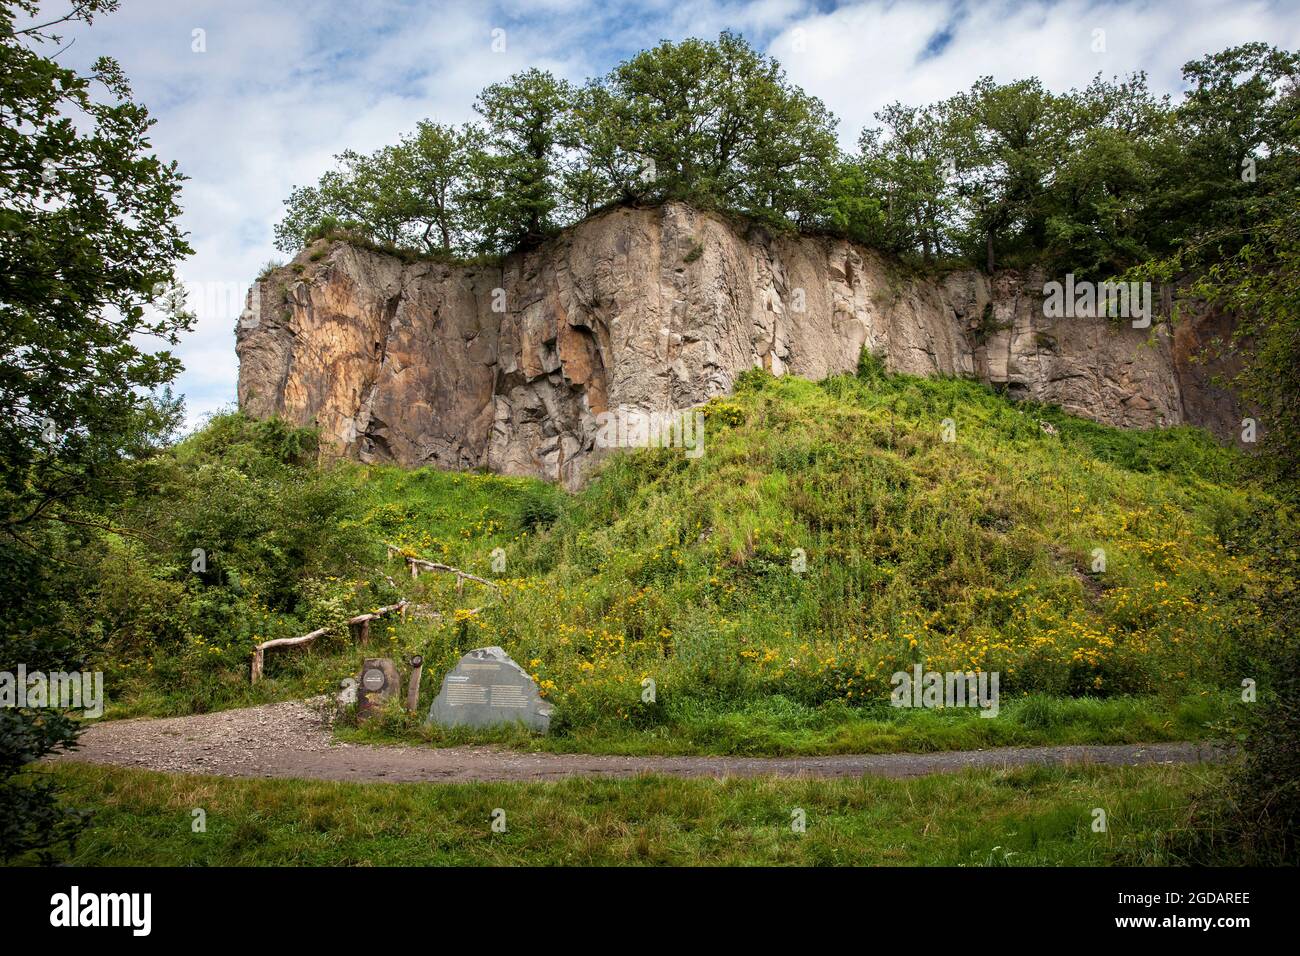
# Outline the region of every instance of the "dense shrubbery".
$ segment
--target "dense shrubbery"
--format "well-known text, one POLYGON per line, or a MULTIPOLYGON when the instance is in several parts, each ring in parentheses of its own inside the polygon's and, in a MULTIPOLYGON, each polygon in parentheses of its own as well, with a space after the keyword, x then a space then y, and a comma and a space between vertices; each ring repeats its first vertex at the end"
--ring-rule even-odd
POLYGON ((220 686, 209 679, 213 671, 246 672, 251 648, 257 641, 303 633, 326 624, 336 625, 392 587, 372 573, 382 552, 374 536, 357 531, 357 493, 340 472, 315 468, 315 433, 288 427, 278 420, 254 422, 234 413, 215 417, 204 429, 150 463, 150 490, 117 508, 92 558, 94 581, 85 591, 85 602, 94 612, 99 646, 119 687, 137 684, 174 696, 185 709, 205 709, 220 703, 220 686))
POLYGON ((1271 568, 1277 584, 1257 594, 1259 614, 1275 626, 1256 658, 1251 678, 1260 686, 1259 698, 1232 727, 1241 749, 1226 788, 1202 794, 1192 805, 1188 827, 1174 834, 1171 845, 1188 860, 1221 865, 1294 865, 1300 858, 1300 625, 1300 553, 1294 532, 1273 513, 1247 513, 1221 531, 1230 552, 1253 552, 1271 568))

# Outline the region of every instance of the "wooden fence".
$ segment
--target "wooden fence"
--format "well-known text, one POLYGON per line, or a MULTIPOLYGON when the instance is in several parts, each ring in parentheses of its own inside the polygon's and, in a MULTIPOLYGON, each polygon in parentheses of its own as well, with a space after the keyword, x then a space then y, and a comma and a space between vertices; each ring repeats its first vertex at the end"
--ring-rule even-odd
MULTIPOLYGON (((491 588, 504 601, 504 594, 499 586, 495 583, 455 567, 414 557, 391 545, 387 545, 389 560, 396 554, 404 558, 413 579, 418 579, 421 571, 449 573, 457 575, 457 594, 463 594, 464 581, 468 580, 491 588)), ((327 626, 298 637, 274 639, 255 645, 251 669, 251 682, 256 683, 263 677, 265 651, 271 649, 305 645, 328 633, 331 628, 327 626)), ((368 642, 370 622, 400 611, 404 619, 407 608, 413 606, 405 598, 397 603, 348 619, 349 628, 358 628, 358 643, 364 645, 368 642)), ((478 614, 482 607, 472 609, 469 614, 478 614)))

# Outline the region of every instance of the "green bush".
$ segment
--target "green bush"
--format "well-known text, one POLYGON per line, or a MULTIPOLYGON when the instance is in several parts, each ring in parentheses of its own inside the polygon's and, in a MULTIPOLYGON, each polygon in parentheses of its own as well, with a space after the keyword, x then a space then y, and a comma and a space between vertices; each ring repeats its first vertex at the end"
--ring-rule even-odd
POLYGON ((88 822, 86 815, 68 806, 57 798, 57 786, 48 776, 32 769, 33 763, 54 752, 75 746, 78 730, 75 720, 57 711, 2 708, 0 712, 0 861, 7 861, 32 850, 37 851, 39 861, 47 865, 55 860, 60 847, 73 850, 77 836, 88 822))
POLYGON ((539 485, 530 487, 520 493, 520 526, 527 531, 533 531, 550 526, 558 520, 563 513, 563 494, 550 486, 539 485))

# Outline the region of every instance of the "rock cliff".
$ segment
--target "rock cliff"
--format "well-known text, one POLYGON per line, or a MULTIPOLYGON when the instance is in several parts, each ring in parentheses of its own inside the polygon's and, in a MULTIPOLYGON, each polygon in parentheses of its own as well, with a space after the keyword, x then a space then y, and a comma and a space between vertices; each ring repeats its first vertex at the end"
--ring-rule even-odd
POLYGON ((458 266, 403 259, 340 242, 318 242, 254 285, 237 332, 240 407, 257 418, 278 414, 298 424, 315 423, 336 452, 368 460, 538 476, 576 487, 597 455, 598 415, 623 408, 645 413, 684 409, 729 391, 740 372, 755 366, 814 379, 854 369, 864 346, 882 357, 889 369, 911 373, 973 376, 1019 396, 1058 404, 1073 413, 1118 426, 1148 428, 1191 422, 1226 435, 1239 415, 1235 400, 1210 383, 1210 369, 1193 361, 1206 338, 1223 334, 1224 322, 1212 316, 1180 327, 1176 336, 1159 320, 1147 331, 1102 319, 1044 317, 1041 274, 955 272, 942 277, 913 277, 872 251, 838 239, 779 234, 677 204, 651 209, 616 209, 585 220, 534 251, 508 256, 500 266, 458 266))

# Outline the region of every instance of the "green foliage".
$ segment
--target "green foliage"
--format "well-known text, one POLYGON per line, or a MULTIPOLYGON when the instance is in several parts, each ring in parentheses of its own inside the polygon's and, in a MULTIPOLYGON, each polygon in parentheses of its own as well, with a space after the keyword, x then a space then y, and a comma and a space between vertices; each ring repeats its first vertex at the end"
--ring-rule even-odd
POLYGON ((397 143, 365 156, 349 150, 335 157, 338 167, 325 173, 316 186, 295 187, 286 203, 286 216, 276 227, 276 247, 290 254, 316 238, 346 231, 378 244, 417 248, 426 253, 439 252, 445 255, 467 252, 473 241, 472 202, 470 198, 482 161, 481 133, 471 125, 457 128, 425 120, 418 124, 414 133, 397 143))
POLYGON ((59 801, 57 781, 51 775, 31 770, 30 764, 57 751, 75 748, 79 728, 75 720, 60 712, 48 710, 32 713, 4 707, 0 712, 0 861, 8 861, 32 851, 45 865, 56 859, 56 850, 60 845, 73 850, 77 837, 88 822, 86 814, 59 801))
POLYGON ((527 489, 521 496, 520 515, 520 525, 524 531, 535 531, 543 529, 555 523, 563 513, 563 494, 550 486, 543 485, 527 489))
POLYGON ((1190 89, 1176 111, 1172 145, 1160 172, 1156 199, 1150 210, 1152 228, 1170 228, 1172 242, 1155 251, 1168 251, 1190 241, 1195 247, 1213 234, 1214 241, 1198 252, 1209 262, 1219 258, 1240 247, 1247 238, 1230 230, 1251 224, 1257 200, 1293 183, 1296 147, 1297 81, 1300 77, 1300 53, 1277 50, 1260 41, 1233 47, 1185 64, 1182 77, 1190 89))
MULTIPOLYGON (((120 66, 100 57, 84 75, 55 61, 61 41, 49 31, 65 23, 87 23, 117 7, 111 0, 82 1, 63 14, 28 0, 0 3, 0 326, 0 670, 77 669, 88 645, 74 608, 85 578, 81 552, 104 509, 132 492, 135 467, 145 468, 156 444, 166 439, 180 418, 180 405, 164 389, 180 368, 168 348, 194 321, 174 283, 174 266, 191 251, 176 223, 181 174, 150 153, 148 110, 135 102, 120 66)), ((74 745, 78 724, 54 711, 21 708, 0 712, 0 857, 71 840, 78 828, 78 818, 57 805, 50 777, 21 772, 28 761, 74 745)))
POLYGON ((1300 668, 1300 633, 1293 624, 1300 616, 1300 553, 1294 537, 1280 527, 1275 514, 1255 510, 1224 524, 1221 533, 1230 550, 1260 549, 1282 573, 1289 586, 1269 590, 1260 597, 1261 614, 1284 623, 1254 661, 1251 673, 1261 692, 1257 700, 1236 705, 1229 729, 1235 733, 1240 749, 1239 759, 1231 766, 1226 786, 1206 791, 1194 805, 1193 826, 1182 838, 1185 853, 1200 863, 1238 865, 1294 865, 1300 857, 1300 668))
POLYGON ((376 599, 383 584, 370 578, 378 543, 351 530, 357 508, 354 489, 337 472, 315 469, 316 433, 274 419, 257 423, 237 414, 224 414, 148 466, 148 493, 124 502, 112 511, 107 529, 88 551, 88 576, 82 601, 92 615, 97 657, 107 671, 109 686, 129 695, 162 681, 185 710, 207 710, 240 692, 234 675, 246 672, 253 643, 273 637, 295 636, 347 616, 343 611, 376 599))
POLYGON ((820 219, 824 229, 870 247, 898 251, 891 243, 890 232, 886 224, 888 196, 880 194, 874 187, 874 181, 864 162, 855 157, 840 157, 833 166, 826 195, 821 207, 820 219))
MULTIPOLYGON (((1034 78, 1000 85, 984 77, 968 91, 923 108, 893 104, 876 114, 877 127, 862 131, 858 155, 842 158, 831 180, 819 225, 887 251, 929 259, 955 253, 983 267, 1042 265, 1050 272, 1105 278, 1193 242, 1202 266, 1242 246, 1241 225, 1252 220, 1260 193, 1281 195, 1294 164, 1297 55, 1252 42, 1186 64, 1183 73, 1189 89, 1181 104, 1151 95, 1144 73, 1108 80, 1098 77, 1085 89, 1053 94, 1034 78)), ((1184 252, 1180 264, 1191 269, 1197 262, 1184 252)))
POLYGON ((1186 863, 1170 846, 1200 788, 1222 780, 1216 766, 1109 767, 1081 765, 972 771, 899 780, 873 776, 835 780, 762 778, 688 779, 649 775, 625 780, 578 778, 542 783, 487 783, 390 786, 351 782, 195 777, 70 763, 55 770, 60 780, 95 801, 97 825, 80 843, 73 865, 229 866, 258 865, 358 866, 363 865, 702 865, 935 865, 958 866, 1166 865, 1186 863), (177 807, 196 803, 208 809, 208 831, 201 840, 176 825, 177 807), (485 820, 500 806, 511 807, 509 831, 484 839, 485 820), (1090 831, 1091 809, 1106 806, 1109 826, 1105 835, 1090 831), (807 833, 791 832, 791 809, 806 810, 807 833), (439 838, 412 832, 411 820, 424 820, 439 838))
POLYGON ((973 337, 975 342, 981 345, 986 344, 989 339, 998 332, 1010 327, 1005 323, 1000 323, 995 320, 993 305, 990 301, 985 306, 976 325, 973 330, 973 337))
POLYGON ((1232 775, 1222 801, 1216 801, 1210 815, 1214 825, 1203 827, 1201 851, 1210 861, 1256 865, 1293 865, 1300 857, 1300 680, 1296 668, 1300 653, 1294 638, 1287 644, 1281 645, 1270 669, 1272 693, 1248 713, 1244 726, 1241 762, 1232 775))
POLYGON ((837 160, 833 118, 820 102, 787 82, 777 62, 753 50, 741 37, 724 31, 715 42, 690 39, 645 51, 579 89, 534 68, 485 88, 474 105, 483 122, 456 130, 425 120, 411 138, 367 156, 345 150, 317 185, 294 188, 276 232, 278 248, 292 252, 314 238, 338 232, 355 234, 375 243, 464 255, 470 250, 495 255, 539 242, 564 225, 614 202, 684 200, 703 207, 733 210, 786 229, 797 223, 819 226, 827 216, 827 194, 837 160))
POLYGON ((919 249, 927 261, 943 250, 942 230, 953 214, 954 194, 947 182, 952 154, 946 149, 944 117, 938 108, 919 109, 894 103, 875 115, 882 128, 863 130, 859 142, 858 174, 844 181, 849 196, 857 196, 860 204, 856 214, 865 218, 847 223, 849 235, 894 253, 908 253, 919 249))
POLYGON ((884 357, 864 347, 860 353, 856 373, 857 377, 861 380, 868 383, 879 383, 884 381, 888 374, 884 357))
POLYGON ((738 427, 744 423, 746 416, 744 408, 739 403, 714 399, 704 407, 704 415, 706 423, 720 427, 738 427))
POLYGON ((1034 78, 1000 85, 984 77, 968 91, 922 109, 895 103, 876 115, 880 128, 864 130, 860 143, 861 178, 855 184, 884 214, 868 209, 867 232, 878 246, 903 254, 919 254, 926 259, 953 252, 991 271, 998 265, 1044 264, 1050 270, 1104 276, 1145 256, 1141 204, 1150 200, 1159 161, 1172 149, 1166 135, 1173 118, 1167 104, 1150 96, 1142 73, 1120 80, 1095 79, 1088 88, 1056 95, 1034 78))
POLYGON ((419 652, 427 659, 424 708, 461 653, 498 643, 531 672, 556 706, 552 735, 542 739, 440 733, 398 721, 362 734, 598 752, 802 753, 1198 738, 1229 710, 1241 673, 1256 673, 1284 618, 1259 612, 1263 597, 1285 586, 1289 575, 1262 541, 1292 541, 1296 517, 1273 497, 1241 481, 1241 456, 1194 429, 1120 431, 1027 403, 1014 404, 971 382, 888 375, 879 358, 863 353, 858 374, 815 384, 752 370, 741 376, 733 396, 706 404, 704 457, 664 449, 616 454, 578 496, 523 478, 313 462, 311 433, 225 414, 148 466, 156 488, 113 515, 114 532, 97 539, 76 612, 89 614, 114 713, 176 713, 329 691, 379 647, 393 657, 419 652), (889 676, 919 661, 932 670, 998 670, 1002 675, 1002 715, 987 721, 968 710, 917 713, 888 707, 889 676), (377 624, 370 649, 354 647, 340 621, 401 596, 435 613, 377 624), (413 582, 385 560, 386 544, 498 582, 501 599, 476 583, 431 573, 413 582), (246 671, 253 642, 328 626, 335 630, 308 648, 268 655, 266 680, 251 688, 246 671), (1090 573, 1091 552, 1101 545, 1110 559, 1105 575, 1090 573), (655 705, 641 703, 641 681, 650 675, 659 687, 655 705), (205 573, 189 570, 194 547, 209 549, 205 573), (942 418, 956 421, 957 442, 940 441, 942 418), (794 548, 806 552, 807 571, 792 570, 794 548), (1269 531, 1250 531, 1267 514, 1269 531))
MULTIPOLYGON (((37 5, 25 2, 0 6, 0 139, 0 316, 0 519, 7 528, 34 520, 44 510, 79 494, 104 491, 124 450, 127 423, 147 405, 147 393, 168 383, 180 367, 169 351, 146 348, 143 340, 154 338, 171 345, 193 320, 170 287, 175 263, 190 252, 175 222, 181 175, 147 152, 148 113, 136 103, 118 66, 111 59, 98 61, 89 76, 81 76, 41 53, 47 34, 13 31, 16 13, 33 15, 37 5), (145 306, 161 305, 158 318, 146 318, 145 306)), ((87 21, 113 4, 80 4, 68 19, 87 21)))
POLYGON ((479 219, 480 248, 486 251, 502 251, 518 246, 535 244, 556 229, 554 213, 559 203, 557 156, 565 113, 572 94, 568 84, 545 71, 530 69, 484 89, 474 106, 485 120, 491 151, 477 156, 479 188, 473 197, 479 219))
POLYGON ((1142 277, 1162 279, 1192 271, 1191 294, 1238 318, 1230 340, 1218 349, 1236 351, 1244 360, 1232 380, 1257 423, 1263 464, 1281 479, 1295 475, 1300 468, 1300 369, 1300 225, 1294 212, 1300 200, 1300 95, 1294 94, 1278 108, 1289 111, 1290 140, 1272 145, 1269 170, 1253 185, 1256 191, 1242 206, 1238 220, 1226 225, 1210 225, 1177 254, 1137 270, 1142 277))
POLYGON ((440 249, 444 254, 468 248, 473 228, 473 216, 466 198, 473 187, 474 164, 482 149, 480 133, 469 124, 458 129, 426 120, 418 124, 414 135, 401 141, 391 154, 389 161, 397 168, 396 187, 392 198, 413 230, 419 230, 419 240, 425 250, 440 249))
POLYGON ((578 146, 609 183, 611 196, 658 201, 676 198, 699 206, 732 209, 778 224, 812 220, 828 183, 835 154, 834 120, 821 102, 788 83, 778 63, 752 49, 740 36, 724 31, 714 43, 690 39, 645 50, 614 69, 588 96, 594 101, 579 117, 578 146))

